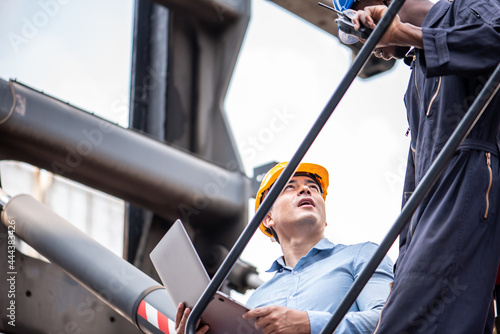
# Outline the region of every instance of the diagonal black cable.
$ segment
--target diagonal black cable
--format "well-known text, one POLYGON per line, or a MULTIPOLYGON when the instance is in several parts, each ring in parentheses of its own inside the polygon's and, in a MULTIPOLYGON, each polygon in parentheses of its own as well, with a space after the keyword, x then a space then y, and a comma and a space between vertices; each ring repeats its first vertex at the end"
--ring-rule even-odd
POLYGON ((372 257, 366 264, 358 277, 354 281, 343 300, 339 305, 329 322, 324 327, 320 334, 326 334, 333 333, 368 281, 396 239, 419 205, 428 193, 443 171, 461 143, 467 136, 499 89, 500 87, 500 63, 483 88, 438 155, 427 172, 418 185, 410 198, 403 208, 400 214, 372 257))
POLYGON ((258 227, 270 209, 272 205, 288 181, 293 175, 299 164, 322 129, 337 106, 347 90, 367 61, 373 50, 389 26, 395 16, 406 0, 395 0, 389 7, 386 13, 359 52, 348 71, 340 83, 338 87, 289 162, 262 203, 254 216, 242 233, 219 268, 197 303, 193 308, 186 324, 186 333, 191 334, 195 334, 196 326, 203 312, 232 269, 235 263, 243 251, 258 227))

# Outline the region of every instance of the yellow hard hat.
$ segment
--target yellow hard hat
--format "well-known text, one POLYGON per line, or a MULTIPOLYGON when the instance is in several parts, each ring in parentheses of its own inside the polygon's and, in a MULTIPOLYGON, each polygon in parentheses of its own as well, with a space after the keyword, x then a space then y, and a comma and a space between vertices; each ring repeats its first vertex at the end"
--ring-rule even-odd
MULTIPOLYGON (((308 174, 317 181, 321 188, 323 200, 326 200, 327 192, 329 181, 328 171, 321 165, 309 163, 300 163, 295 173, 304 173, 308 174)), ((261 183, 258 191, 256 195, 255 208, 256 212, 263 200, 264 194, 270 189, 284 169, 287 166, 288 162, 283 162, 276 165, 266 173, 261 183)), ((268 228, 267 229, 262 222, 259 227, 260 229, 266 236, 273 237, 268 228)))

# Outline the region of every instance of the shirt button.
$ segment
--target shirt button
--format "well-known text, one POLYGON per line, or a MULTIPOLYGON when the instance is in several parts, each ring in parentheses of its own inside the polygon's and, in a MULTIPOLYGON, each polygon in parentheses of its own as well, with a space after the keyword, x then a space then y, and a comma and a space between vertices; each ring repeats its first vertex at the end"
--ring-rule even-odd
POLYGON ((293 274, 296 275, 299 273, 296 271, 294 271, 293 274))
POLYGON ((294 297, 293 296, 289 296, 289 299, 294 299, 294 297))

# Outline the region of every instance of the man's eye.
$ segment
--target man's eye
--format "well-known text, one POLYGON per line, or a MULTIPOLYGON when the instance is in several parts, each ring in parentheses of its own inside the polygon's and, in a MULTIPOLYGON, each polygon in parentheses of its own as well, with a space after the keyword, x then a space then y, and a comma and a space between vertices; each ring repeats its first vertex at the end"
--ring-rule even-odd
POLYGON ((294 187, 294 186, 290 184, 286 186, 285 185, 285 189, 293 189, 294 187))

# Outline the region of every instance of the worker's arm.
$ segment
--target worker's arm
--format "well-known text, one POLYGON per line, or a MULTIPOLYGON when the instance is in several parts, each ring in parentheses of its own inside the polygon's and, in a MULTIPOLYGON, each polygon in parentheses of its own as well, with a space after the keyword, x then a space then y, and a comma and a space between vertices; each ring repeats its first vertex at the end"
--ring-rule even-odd
POLYGON ((311 333, 308 314, 304 311, 295 310, 282 306, 266 306, 262 307, 259 307, 249 311, 243 316, 246 319, 255 318, 255 325, 257 329, 261 329, 265 334, 274 332, 279 333, 307 334, 311 333))
MULTIPOLYGON (((422 34, 422 30, 420 27, 407 23, 402 23, 398 15, 396 15, 391 24, 377 45, 377 47, 395 46, 408 47, 414 47, 422 49, 424 47, 422 34)), ((379 6, 369 6, 364 8, 364 10, 357 11, 355 16, 352 21, 356 29, 360 29, 360 23, 369 28, 374 29, 387 10, 386 6, 381 5, 379 6)))
MULTIPOLYGON (((340 323, 334 334, 353 334, 372 333, 376 326, 382 309, 390 293, 390 286, 393 280, 393 262, 386 256, 376 270, 355 301, 355 306, 358 310, 348 312, 340 323)), ((372 257, 378 246, 373 243, 365 243, 361 249, 353 264, 352 272, 353 278, 357 278, 362 271, 366 264, 372 257)), ((330 321, 332 314, 328 312, 308 311, 311 327, 311 334, 320 333, 324 326, 330 321)))
MULTIPOLYGON (((500 61, 500 4, 494 0, 477 0, 469 2, 456 2, 452 5, 444 2, 438 2, 425 19, 436 23, 446 11, 444 6, 451 6, 446 10, 454 10, 456 20, 454 25, 447 27, 425 26, 421 28, 407 23, 402 23, 397 15, 384 35, 377 47, 394 45, 401 46, 411 46, 425 50, 427 77, 450 75, 466 76, 475 78, 482 74, 490 75, 500 61)), ((359 27, 359 21, 372 30, 388 8, 384 6, 371 6, 357 12, 353 22, 355 27, 359 27)))
MULTIPOLYGON (((328 312, 316 311, 301 311, 295 310, 281 306, 266 306, 257 308, 248 312, 244 316, 245 319, 252 318, 256 318, 256 329, 262 329, 265 334, 274 332, 285 333, 310 334, 319 334, 331 318, 332 314, 328 312)), ((370 333, 375 327, 382 308, 383 304, 378 304, 366 310, 357 312, 348 312, 335 333, 350 334, 370 333)))
MULTIPOLYGON (((187 320, 191 311, 191 309, 189 308, 185 308, 184 304, 180 303, 178 306, 176 315, 175 324, 175 329, 177 334, 184 334, 185 332, 185 328, 187 320)), ((204 334, 208 331, 209 327, 208 325, 202 325, 196 332, 196 334, 204 334)))
MULTIPOLYGON (((496 0, 456 1, 450 9, 455 12, 455 24, 450 27, 422 27, 427 72, 427 76, 433 76, 456 75, 477 78, 480 74, 486 76, 482 79, 486 82, 486 78, 492 73, 500 61, 500 3, 496 0)), ((435 5, 444 6, 439 3, 435 5)))

